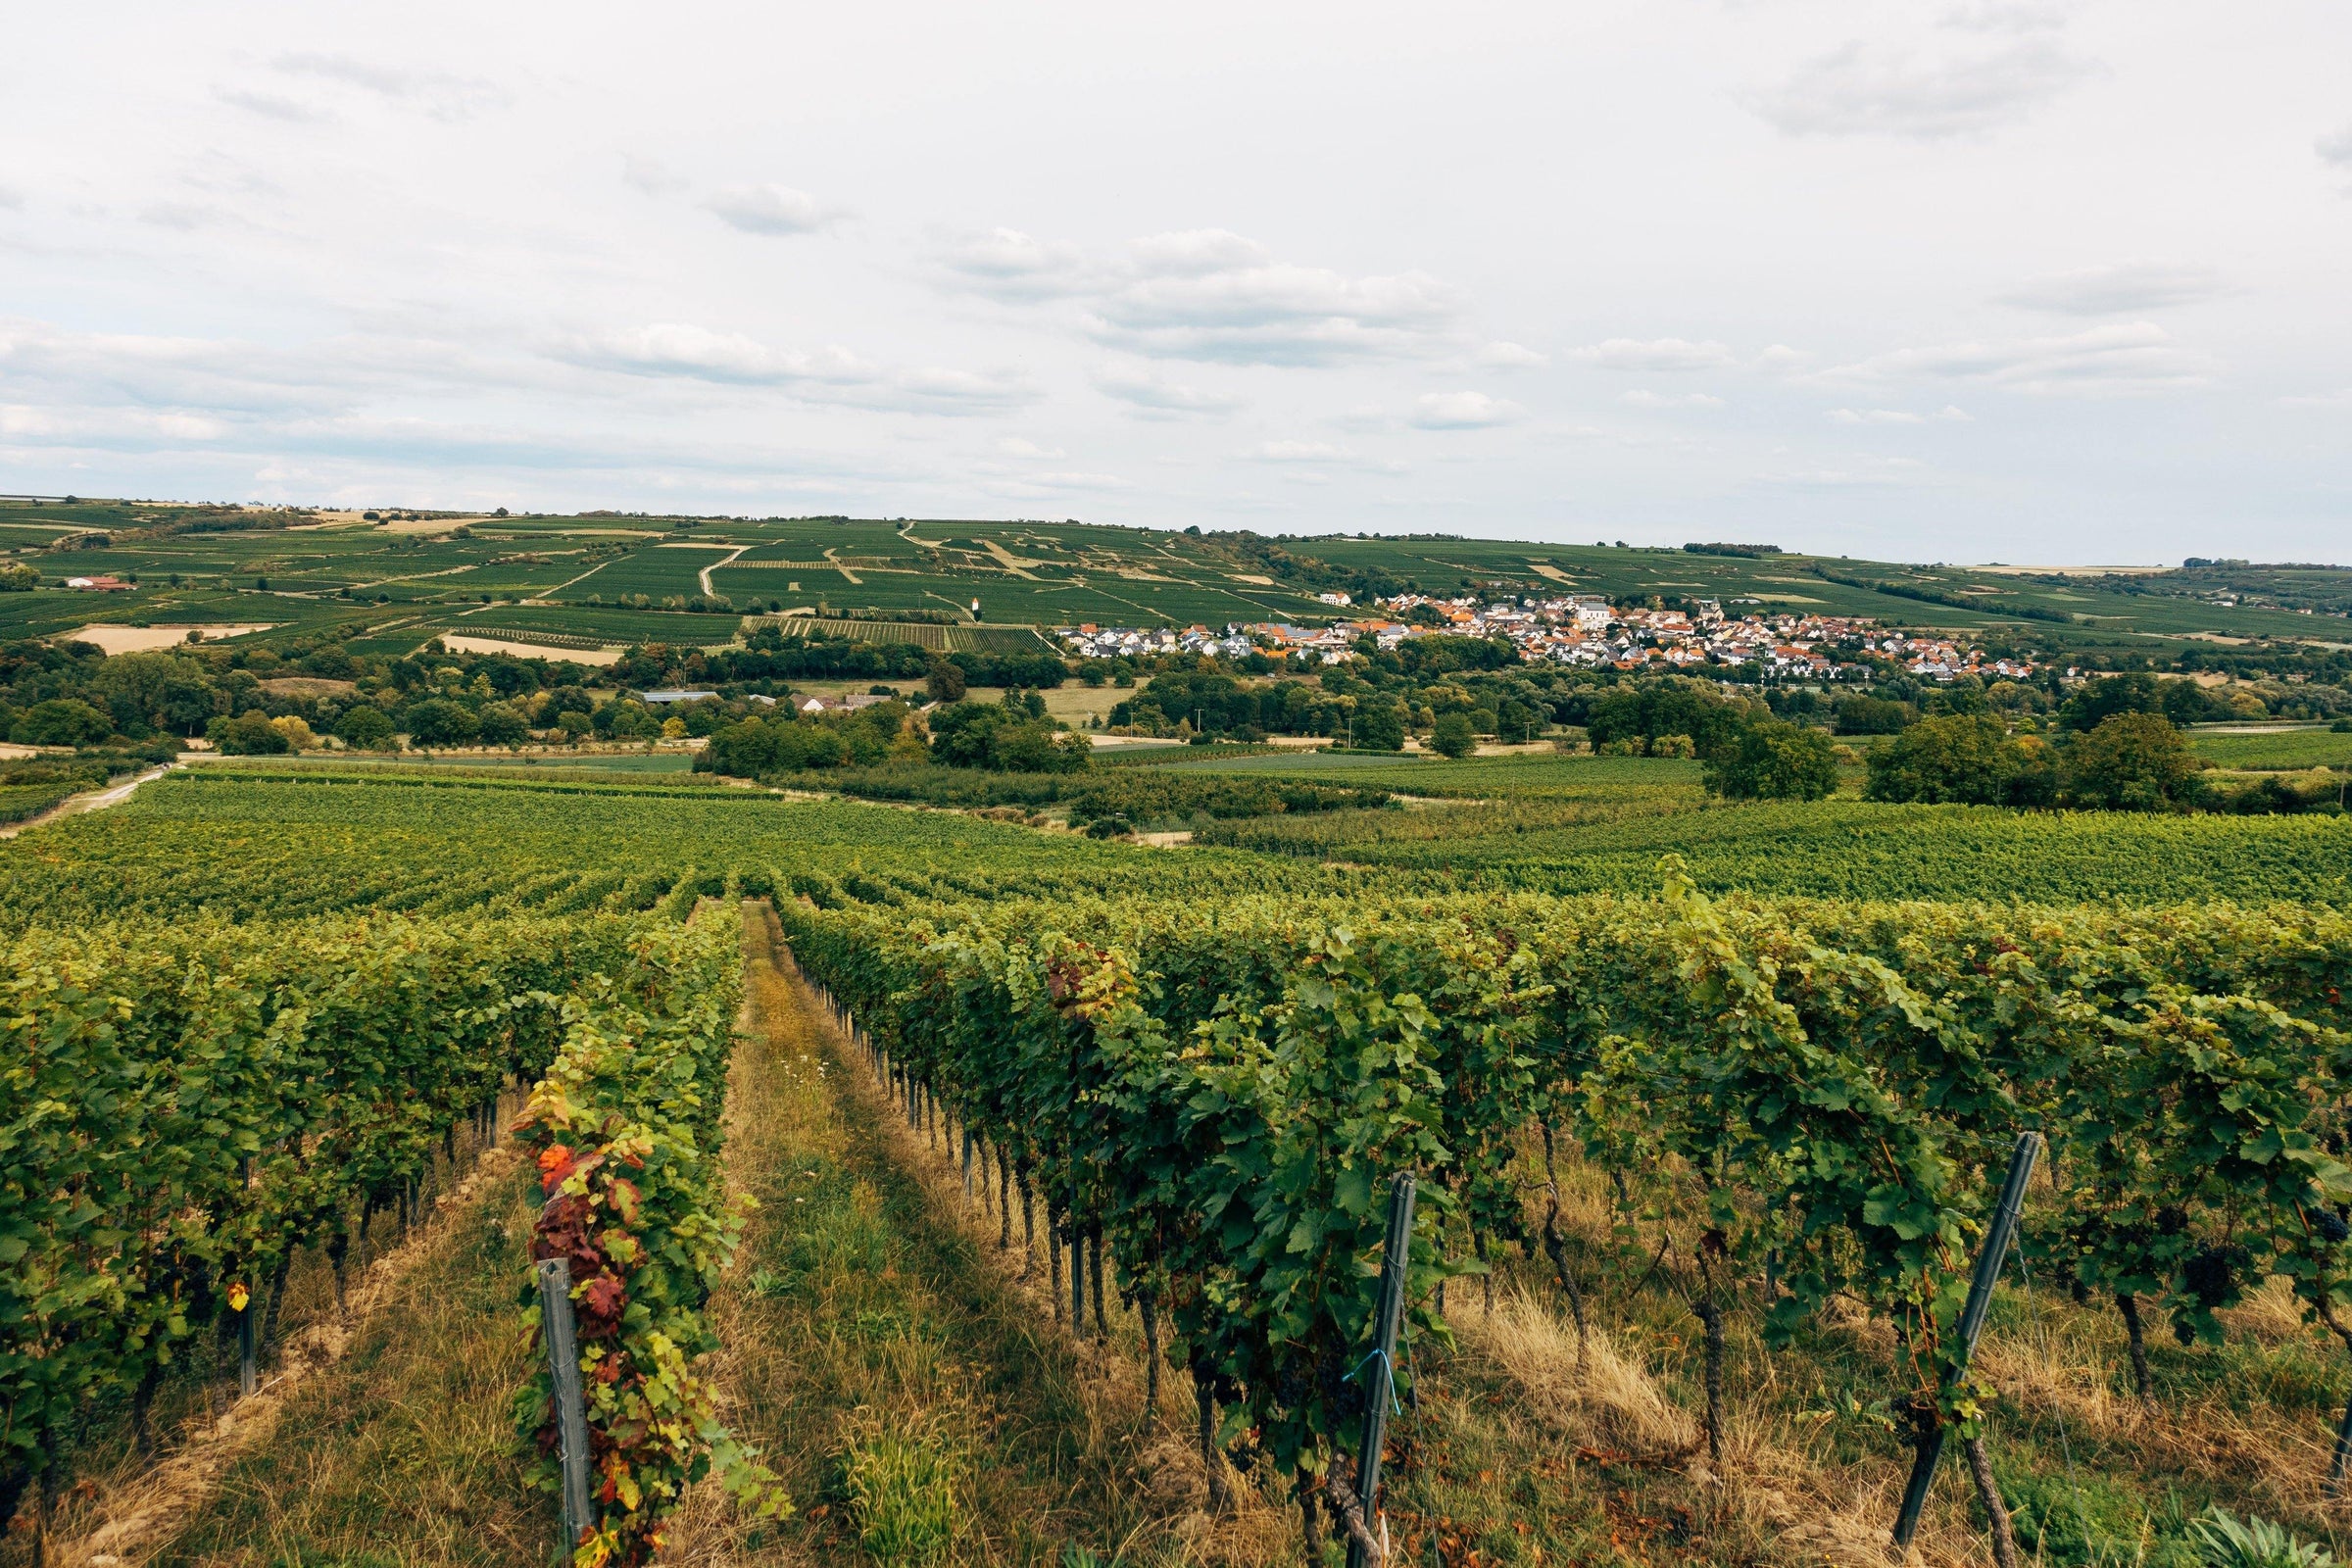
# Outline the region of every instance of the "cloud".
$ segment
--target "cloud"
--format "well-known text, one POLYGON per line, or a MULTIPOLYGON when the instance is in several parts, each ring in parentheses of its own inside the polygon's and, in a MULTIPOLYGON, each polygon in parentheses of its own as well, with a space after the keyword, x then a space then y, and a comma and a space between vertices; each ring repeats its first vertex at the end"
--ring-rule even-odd
POLYGON ((1518 404, 1474 391, 1425 394, 1418 399, 1410 422, 1418 428, 1436 430, 1493 427, 1516 422, 1526 417, 1526 410, 1518 404))
POLYGON ((1955 406, 1947 405, 1932 416, 1908 411, 1889 409, 1864 409, 1840 408, 1829 411, 1827 417, 1833 422, 1850 425, 1918 425, 1926 423, 1932 418, 1942 421, 1969 422, 1973 417, 1955 406))
POLYGON ((1984 134, 2025 115, 2092 74, 2095 68, 2045 37, 2022 37, 1986 52, 1927 61, 1856 40, 1802 64, 1779 85, 1749 92, 1743 98, 1746 107, 1788 135, 1886 135, 1925 141, 1984 134))
POLYGON ((647 196, 664 196, 677 194, 687 188, 689 182, 682 176, 675 173, 658 160, 633 154, 623 154, 622 181, 647 196))
POLYGON ((1665 394, 1646 389, 1636 389, 1624 393, 1621 400, 1633 406, 1654 409, 1685 408, 1719 408, 1724 406, 1723 398, 1700 392, 1665 394))
POLYGON ((2068 20, 2064 6, 2034 0, 1968 0, 1945 11, 1937 22, 1946 28, 1983 33, 2022 33, 2062 28, 2068 20))
POLYGON ((1241 398, 1181 384, 1166 382, 1145 375, 1107 370, 1097 375, 1093 384, 1102 395, 1127 403, 1143 417, 1169 418, 1188 416, 1219 416, 1233 413, 1245 405, 1241 398))
POLYGON ((1146 275, 1199 277, 1220 272, 1264 267, 1270 259, 1261 244, 1223 229, 1200 229, 1168 232, 1132 241, 1128 249, 1138 270, 1146 275))
POLYGON ((215 88, 215 96, 221 102, 259 116, 288 123, 313 124, 331 122, 337 118, 330 110, 283 95, 239 86, 215 88))
POLYGON ((1693 342, 1676 337, 1645 341, 1626 338, 1614 338, 1575 350, 1574 358, 1609 369, 1641 371, 1683 371, 1722 368, 1737 364, 1729 347, 1717 341, 1693 342))
POLYGON ((2277 400, 2282 407, 2337 407, 2352 406, 2352 387, 2330 393, 2282 396, 2277 400))
POLYGON ((555 357, 576 367, 637 376, 680 378, 711 384, 775 388, 813 403, 931 414, 978 414, 1024 406, 1036 401, 1036 392, 1018 377, 932 368, 897 369, 874 365, 836 345, 810 352, 770 347, 741 333, 718 333, 690 323, 658 323, 570 339, 556 346, 555 357))
POLYGON ((1233 364, 1323 367, 1350 362, 1427 356, 1451 343, 1460 305, 1453 289, 1420 272, 1353 277, 1333 270, 1276 261, 1259 243, 1223 229, 1179 230, 1137 238, 1116 254, 1094 256, 1009 228, 998 228, 949 244, 937 257, 951 286, 1015 305, 1066 301, 1082 305, 1074 324, 1097 343, 1146 357, 1233 364))
POLYGON ((824 227, 838 216, 824 209, 808 193, 779 184, 769 183, 730 187, 713 195, 702 205, 739 231, 766 235, 788 235, 814 232, 824 227))
POLYGON ((1513 342, 1497 341, 1486 345, 1473 356, 1473 363, 1482 368, 1494 369, 1529 369, 1544 368, 1549 364, 1548 356, 1513 342))
POLYGON ((978 487, 991 494, 1011 499, 1041 499, 1073 492, 1111 492, 1135 489, 1134 482, 1114 474, 1087 471, 1048 471, 1018 477, 984 481, 978 487))
POLYGON ((1275 463, 1326 463, 1350 461, 1354 455, 1349 449, 1326 443, 1292 440, 1265 441, 1246 452, 1245 456, 1256 461, 1275 463))
POLYGON ((2352 171, 2352 124, 2342 129, 2320 138, 2315 143, 2315 151, 2323 161, 2338 169, 2352 171))
POLYGON ((2086 268, 2032 280, 1996 297, 1998 302, 2029 309, 2083 316, 2134 313, 2198 302, 2227 293, 2227 285, 2216 268, 2194 264, 2135 262, 2086 268))
POLYGON ((1805 490, 1841 490, 1859 488, 1924 487, 1941 483, 1914 458, 1883 458, 1849 468, 1812 468, 1760 476, 1759 482, 1770 487, 1805 490))
POLYGON ((1066 452, 1058 448, 1047 448, 1024 438, 1008 437, 996 442, 997 450, 1010 456, 1034 459, 1059 459, 1067 456, 1066 452))
POLYGON ((0 209, 19 210, 23 208, 25 200, 20 191, 10 186, 0 185, 0 209))
POLYGON ((1975 381, 2032 395, 2097 397, 2174 391, 2204 384, 2209 379, 2204 366, 2182 350, 2162 327, 2148 322, 2103 324, 2077 334, 1997 342, 1971 342, 1897 351, 1819 373, 1806 379, 1825 385, 1878 384, 1913 377, 1975 381))
POLYGON ((506 92, 490 81, 422 68, 406 68, 341 54, 319 53, 293 53, 280 56, 271 65, 279 74, 320 80, 368 93, 390 103, 415 110, 437 120, 457 122, 509 103, 506 92))
POLYGON ((1017 229, 1000 227, 954 242, 937 257, 959 286, 1005 302, 1022 303, 1069 297, 1085 291, 1087 265, 1074 247, 1049 244, 1017 229))
POLYGON ((1148 356, 1257 365, 1327 366, 1354 360, 1396 358, 1431 352, 1433 335, 1449 326, 1457 307, 1450 288, 1422 272, 1354 278, 1328 270, 1282 263, 1181 270, 1141 277, 1095 301, 1088 330, 1100 341, 1148 356))

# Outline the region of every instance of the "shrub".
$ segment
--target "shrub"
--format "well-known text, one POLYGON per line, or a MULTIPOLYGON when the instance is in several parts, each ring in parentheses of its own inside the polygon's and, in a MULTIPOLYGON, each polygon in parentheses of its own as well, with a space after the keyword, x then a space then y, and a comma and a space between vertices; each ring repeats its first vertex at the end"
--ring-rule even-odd
POLYGON ((233 717, 216 717, 207 728, 207 736, 218 751, 224 755, 282 755, 294 750, 294 744, 288 736, 276 728, 266 714, 258 711, 250 711, 233 717))
POLYGON ((371 705, 359 704, 346 710, 334 726, 334 732, 352 747, 363 750, 382 750, 394 737, 395 727, 389 717, 371 705))
POLYGON ((1441 715, 1436 719, 1431 742, 1432 749, 1450 760, 1469 756, 1475 748, 1476 738, 1472 722, 1467 714, 1456 711, 1441 715))
POLYGON ((18 718, 9 737, 20 744, 58 746, 84 746, 100 744, 114 733, 115 726, 111 716, 89 704, 74 699, 53 699, 34 704, 18 718))
POLYGON ((412 742, 420 747, 466 745, 479 736, 480 724, 474 713, 461 704, 444 699, 429 699, 413 705, 407 710, 406 719, 412 742))
POLYGON ((1834 792, 1838 779, 1832 744, 1826 732, 1775 719, 1749 724, 1737 743, 1708 763, 1702 776, 1706 789, 1726 798, 1818 800, 1834 792))
POLYGON ((2183 735, 2171 721, 2156 713, 2129 711, 2114 714, 2075 741, 2065 756, 2062 770, 2064 793, 2069 804, 2093 808, 2142 810, 2186 809, 2201 796, 2200 760, 2188 751, 2183 735))

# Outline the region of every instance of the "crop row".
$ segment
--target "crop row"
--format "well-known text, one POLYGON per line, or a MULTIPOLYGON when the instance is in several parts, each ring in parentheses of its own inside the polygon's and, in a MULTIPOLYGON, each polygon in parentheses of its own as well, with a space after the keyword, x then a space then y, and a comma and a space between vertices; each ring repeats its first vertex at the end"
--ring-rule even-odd
POLYGON ((1752 1301, 1769 1343, 1811 1332, 1835 1297, 1860 1303, 1893 1330, 1892 1401, 1923 1439, 1952 1429, 1973 1443, 1982 1409, 1955 1335, 1975 1241, 2017 1134, 2048 1138, 2058 1197, 2030 1215, 2028 1247, 2081 1291, 2119 1302, 2136 1340, 2143 1303, 2187 1342, 2221 1337, 2220 1312, 2268 1276, 2285 1275, 2308 1314, 2341 1333, 2352 1321, 2351 1173, 2341 1164, 2352 921, 2333 911, 2096 908, 1711 901, 1675 873, 1663 898, 1295 901, 1070 900, 976 906, 806 874, 779 877, 785 933, 803 969, 831 992, 911 1090, 945 1107, 1000 1181, 1043 1194, 1057 1238, 1096 1236, 1214 1408, 1224 1443, 1311 1491, 1353 1441, 1388 1179, 1415 1170, 1433 1218, 1414 1242, 1415 1332, 1443 1333, 1430 1301, 1445 1277, 1481 1272, 1496 1245, 1544 1249, 1575 1301, 1581 1252, 1525 1206, 1527 1149, 1568 1140, 1621 1182, 1622 1214, 1679 1213, 1650 1268, 1670 1267, 1708 1330, 1711 1439, 1719 1432, 1723 1315, 1752 1301))
MULTIPOLYGON (((583 1036, 632 1029, 639 1018, 686 1016, 712 984, 708 937, 682 960, 674 922, 614 914, 555 917, 471 912, 426 916, 384 913, 289 921, 119 921, 75 931, 34 930, 9 941, 0 1004, 10 1046, 0 1084, 0 1519, 37 1477, 53 1495, 77 1435, 96 1408, 125 1400, 139 1425, 163 1379, 216 1328, 268 1340, 297 1252, 322 1250, 340 1284, 352 1241, 376 1209, 416 1206, 417 1179, 468 1119, 487 1126, 503 1084, 529 1084, 583 1036)), ((672 914, 696 889, 682 879, 672 914)))

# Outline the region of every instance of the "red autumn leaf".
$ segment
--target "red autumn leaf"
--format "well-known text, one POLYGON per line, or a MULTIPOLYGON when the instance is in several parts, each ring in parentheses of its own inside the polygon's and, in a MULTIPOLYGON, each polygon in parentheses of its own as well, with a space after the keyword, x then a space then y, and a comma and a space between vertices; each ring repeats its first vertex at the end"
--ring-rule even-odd
POLYGON ((590 1280, 580 1295, 580 1301, 586 1315, 610 1324, 617 1321, 626 1301, 625 1290, 620 1278, 605 1272, 590 1280))

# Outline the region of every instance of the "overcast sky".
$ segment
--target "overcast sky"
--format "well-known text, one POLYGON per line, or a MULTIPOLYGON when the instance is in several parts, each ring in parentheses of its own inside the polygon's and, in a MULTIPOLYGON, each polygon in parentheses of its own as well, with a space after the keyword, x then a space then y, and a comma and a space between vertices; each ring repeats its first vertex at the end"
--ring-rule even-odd
POLYGON ((1757 0, 1477 4, 225 4, 19 7, 0 54, 0 490, 317 503, 1050 518, 1288 531, 1444 531, 1570 541, 1729 539, 1916 560, 2109 563, 2214 554, 2352 561, 2352 12, 2340 0, 1874 3, 1757 0))

